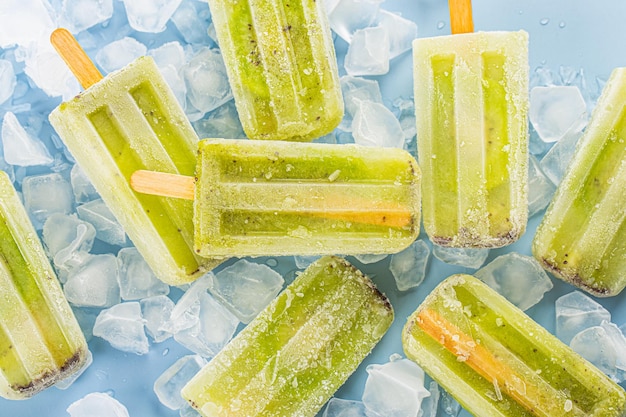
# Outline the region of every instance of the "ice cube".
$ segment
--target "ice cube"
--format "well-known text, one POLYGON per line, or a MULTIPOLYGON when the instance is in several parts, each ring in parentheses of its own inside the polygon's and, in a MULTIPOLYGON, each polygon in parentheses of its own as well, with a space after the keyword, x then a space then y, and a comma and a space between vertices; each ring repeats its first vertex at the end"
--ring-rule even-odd
POLYGON ((380 9, 376 21, 377 25, 383 28, 387 31, 389 38, 389 46, 390 50, 389 59, 392 59, 412 49, 412 41, 417 37, 418 28, 414 22, 400 16, 399 14, 380 9))
POLYGON ((124 300, 138 300, 144 298, 160 295, 165 295, 169 294, 170 286, 158 279, 135 247, 128 248, 122 248, 117 254, 119 273, 118 277, 119 281, 121 298, 124 300))
POLYGON ((347 400, 333 397, 328 401, 322 417, 371 417, 366 414, 366 410, 364 405, 361 401, 347 400))
POLYGON ((445 263, 475 269, 480 268, 484 263, 489 253, 489 249, 481 248, 476 249, 474 248, 458 248, 444 247, 437 245, 433 245, 432 253, 436 258, 445 263))
POLYGON ((430 249, 424 240, 418 239, 401 252, 391 255, 390 265, 389 268, 395 280, 398 290, 403 291, 416 287, 421 284, 424 279, 426 274, 426 270, 430 255, 430 249))
POLYGON ((440 392, 439 385, 434 381, 429 382, 429 390, 430 396, 425 398, 422 402, 421 409, 418 417, 437 417, 439 403, 440 397, 440 392))
POLYGON ((554 184, 543 172, 539 163, 534 155, 529 155, 528 197, 528 216, 531 217, 547 207, 551 200, 556 189, 554 184))
POLYGON ((162 330, 174 334, 178 332, 195 326, 199 320, 198 314, 199 308, 199 299, 201 294, 206 292, 210 284, 210 276, 206 274, 192 283, 187 289, 177 302, 171 313, 168 321, 162 326, 162 330))
POLYGON ((598 326, 594 326, 586 329, 575 335, 570 342, 570 347, 598 368, 618 384, 626 379, 626 339, 620 329, 613 323, 604 321, 598 326))
POLYGON ((130 26, 137 31, 142 32, 156 33, 164 31, 167 23, 180 4, 182 0, 123 0, 130 26))
POLYGON ((47 37, 56 27, 50 12, 45 3, 40 0, 2 0, 0 3, 0 47, 5 49, 17 45, 26 46, 47 37))
POLYGON ((210 111, 215 109, 232 99, 232 94, 226 71, 221 53, 216 49, 202 48, 182 69, 183 78, 187 87, 187 97, 191 105, 203 115, 210 111))
POLYGON ((364 264, 369 264, 376 263, 384 259, 389 255, 387 254, 360 254, 358 255, 353 255, 358 261, 364 264))
POLYGON ((385 75, 389 70, 390 49, 389 42, 389 36, 386 28, 377 26, 357 30, 353 36, 345 57, 344 66, 347 73, 352 76, 364 76, 385 75))
POLYGON ((112 17, 113 13, 113 0, 63 0, 61 9, 62 25, 67 27, 73 33, 77 33, 106 21, 112 17))
POLYGON ((313 255, 309 256, 297 255, 299 256, 294 256, 294 260, 296 268, 303 270, 307 268, 310 264, 314 262, 321 257, 319 256, 313 255))
POLYGON ((96 199, 85 204, 78 206, 76 210, 79 218, 92 224, 96 230, 96 238, 112 245, 121 246, 126 246, 130 244, 123 228, 110 211, 102 199, 96 199))
POLYGON ((148 51, 148 55, 152 56, 155 61, 156 65, 160 68, 171 66, 178 69, 186 63, 185 52, 182 46, 179 42, 174 41, 172 42, 168 42, 158 47, 148 51))
POLYGON ((147 54, 147 47, 143 44, 135 39, 130 37, 122 37, 124 38, 112 42, 102 47, 97 53, 95 57, 96 62, 106 73, 110 73, 124 67, 139 57, 147 54))
POLYGON ((207 30, 208 25, 210 21, 210 12, 207 2, 189 1, 183 1, 170 18, 187 43, 206 45, 211 43, 207 30))
POLYGON ((85 203, 99 198, 99 195, 91 182, 82 169, 77 163, 72 168, 70 174, 70 181, 76 203, 85 203))
POLYGON ((210 112, 203 118, 194 122, 193 126, 200 137, 208 138, 213 137, 244 138, 246 137, 244 132, 233 100, 226 103, 210 112))
POLYGON ((543 297, 545 293, 553 288, 553 284, 545 271, 533 257, 524 255, 514 252, 510 252, 496 258, 488 264, 476 272, 474 275, 502 295, 519 308, 524 311, 538 303, 543 297))
POLYGON ((545 174, 555 185, 559 184, 576 150, 577 143, 582 134, 581 132, 571 132, 567 134, 550 149, 540 161, 540 166, 545 174))
POLYGON ((398 114, 398 119, 405 135, 405 141, 409 141, 416 136, 416 122, 414 100, 410 99, 410 100, 399 98, 393 101, 394 108, 397 108, 398 114))
POLYGON ((455 398, 450 395, 447 391, 441 389, 440 406, 440 410, 446 415, 444 416, 457 417, 461 410, 461 406, 455 398))
POLYGON ((181 396, 180 391, 187 383, 206 363, 204 359, 198 355, 186 355, 179 359, 159 376, 154 383, 153 389, 160 402, 167 407, 173 410, 177 410, 181 408, 186 404, 186 400, 181 396))
POLYGON ((162 330, 168 320, 169 320, 174 308, 174 303, 170 298, 165 295, 157 295, 157 296, 145 298, 140 301, 142 311, 142 315, 145 321, 145 327, 148 334, 154 341, 155 343, 159 343, 167 339, 173 335, 169 331, 162 330))
POLYGON ((424 386, 424 372, 418 365, 407 359, 399 359, 381 365, 373 364, 367 367, 368 376, 366 381, 362 400, 367 410, 386 417, 417 417, 421 406, 422 400, 431 394, 424 386))
POLYGON ((67 411, 71 417, 92 417, 96 416, 101 417, 129 417, 129 414, 125 406, 115 399, 106 393, 95 392, 89 394, 69 405, 67 411))
POLYGON ((116 257, 111 254, 101 254, 99 255, 89 255, 85 263, 70 271, 67 276, 67 280, 64 286, 64 292, 69 302, 76 306, 95 307, 103 308, 112 306, 120 302, 119 286, 117 277, 118 273, 116 257))
POLYGON ((328 6, 328 13, 330 25, 333 31, 339 36, 350 44, 354 32, 361 29, 373 26, 377 19, 380 6, 383 0, 334 0, 328 6))
POLYGON ((282 288, 284 281, 281 275, 266 265, 255 263, 242 259, 216 273, 212 277, 209 289, 214 297, 220 301, 243 323, 248 323, 275 298, 282 288))
POLYGON ((351 125, 355 143, 364 146, 394 147, 402 149, 405 143, 404 134, 398 120, 388 108, 382 104, 364 100, 358 101, 358 109, 354 117, 351 125))
POLYGON ((43 241, 48 253, 56 267, 68 270, 78 265, 86 257, 76 252, 89 252, 92 248, 96 233, 94 228, 91 224, 78 219, 75 214, 68 215, 56 213, 49 216, 43 226, 43 241))
POLYGON ((72 98, 81 90, 77 80, 70 71, 64 61, 54 49, 48 40, 49 32, 45 38, 31 45, 22 52, 20 60, 25 62, 24 72, 33 82, 49 96, 54 97, 62 96, 63 100, 67 100, 72 98))
POLYGON ((48 165, 52 163, 53 159, 46 147, 40 140, 30 135, 20 123, 14 113, 10 112, 6 112, 3 118, 2 127, 2 134, 3 152, 5 161, 12 165, 25 166, 44 165, 48 165))
POLYGON ((574 86, 551 86, 547 87, 534 87, 530 92, 530 98, 529 117, 530 121, 542 140, 546 142, 556 142, 563 138, 567 133, 572 133, 581 132, 586 124, 587 114, 586 104, 579 89, 574 86))
POLYGON ((0 104, 2 104, 8 100, 12 96, 14 91, 17 84, 17 80, 13 66, 10 60, 0 59, 0 104))
POLYGON ((126 352, 142 355, 148 353, 149 349, 149 343, 144 328, 144 321, 141 314, 141 308, 139 302, 132 301, 118 304, 101 311, 96 320, 93 331, 94 336, 100 337, 106 340, 116 349, 126 352))
POLYGON ((382 96, 378 82, 375 80, 371 80, 359 77, 354 77, 347 75, 340 78, 340 82, 344 103, 344 117, 341 123, 340 128, 347 131, 351 130, 352 120, 358 109, 360 100, 370 101, 383 104, 382 96))
POLYGON ((579 291, 573 291, 558 298, 555 302, 556 326, 556 336, 565 343, 569 344, 572 338, 578 333, 590 327, 598 326, 604 321, 611 322, 611 313, 597 302, 590 297, 579 291))
POLYGON ((68 181, 65 180, 61 174, 55 173, 31 176, 25 177, 22 184, 22 189, 24 204, 36 228, 40 229, 43 224, 49 216, 55 213, 68 214, 72 212, 73 202, 73 196, 71 187, 68 181))

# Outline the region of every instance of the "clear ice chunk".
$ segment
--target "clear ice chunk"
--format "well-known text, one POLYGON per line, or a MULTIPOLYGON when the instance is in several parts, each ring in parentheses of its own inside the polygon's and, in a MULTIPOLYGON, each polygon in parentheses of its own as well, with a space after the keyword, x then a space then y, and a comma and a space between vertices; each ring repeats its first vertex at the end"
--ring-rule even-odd
POLYGON ((538 161, 534 155, 529 155, 528 197, 528 217, 530 218, 547 207, 551 200, 556 189, 556 187, 552 181, 544 174, 538 161))
POLYGON ((148 353, 149 349, 149 342, 145 333, 144 326, 144 321, 141 314, 141 308, 139 302, 132 301, 118 304, 101 311, 96 320, 93 331, 93 335, 103 338, 110 343, 112 347, 121 351, 142 355, 148 353))
POLYGON ((377 364, 370 365, 366 368, 368 375, 363 393, 362 400, 367 410, 386 417, 417 417, 421 406, 422 400, 431 394, 424 386, 424 371, 413 362, 407 359, 398 359, 381 365, 377 364))
POLYGON ((187 355, 180 358, 160 375, 153 384, 153 389, 160 402, 167 407, 173 410, 177 410, 182 408, 186 404, 186 400, 180 394, 181 390, 187 383, 206 363, 204 359, 198 355, 187 355))
POLYGON ((582 134, 581 132, 570 133, 567 134, 548 151, 540 161, 540 166, 545 174, 555 185, 559 184, 576 150, 577 143, 582 134))
POLYGON ((61 12, 63 26, 67 27, 72 33, 77 33, 106 21, 112 17, 113 13, 113 0, 63 0, 61 12))
POLYGON ((474 273, 475 276, 480 279, 523 311, 524 311, 538 303, 543 297, 545 293, 553 288, 553 284, 545 271, 534 257, 523 255, 515 252, 511 252, 506 254, 499 256, 482 268, 474 273))
POLYGON ((571 133, 581 132, 586 125, 587 113, 586 103, 578 87, 572 86, 551 86, 547 87, 535 87, 531 89, 530 94, 529 117, 531 123, 541 139, 546 142, 556 142, 562 139, 566 134, 571 133))
POLYGON ((389 72, 390 47, 389 40, 389 35, 386 28, 377 26, 357 30, 353 35, 352 40, 347 51, 344 62, 344 66, 347 73, 352 76, 368 76, 383 75, 389 72))
POLYGON ((414 22, 402 17, 401 15, 380 9, 377 18, 376 22, 378 26, 383 28, 387 31, 389 39, 389 47, 390 51, 389 55, 389 59, 392 59, 412 49, 412 41, 417 37, 418 30, 417 26, 414 22))
POLYGON ((165 295, 158 295, 140 300, 142 315, 145 321, 145 326, 147 334, 152 338, 155 343, 159 343, 171 337, 172 333, 162 330, 168 320, 169 320, 175 305, 171 299, 165 295))
POLYGON ((6 112, 3 118, 2 125, 2 138, 4 158, 6 162, 12 165, 24 166, 49 165, 54 161, 46 147, 40 140, 30 135, 20 123, 14 113, 10 112, 6 112))
POLYGON ((211 43, 207 30, 208 25, 210 21, 210 13, 208 3, 204 1, 200 2, 196 1, 183 1, 170 18, 187 43, 192 44, 197 44, 206 45, 211 43))
POLYGON ((418 417, 437 417, 438 413, 438 409, 440 398, 440 390, 439 385, 434 381, 429 382, 429 390, 430 396, 425 398, 422 402, 421 409, 418 417))
POLYGON ((399 291, 404 291, 419 286, 423 281, 426 275, 426 270, 430 255, 430 249, 424 240, 418 239, 401 252, 391 255, 390 265, 389 268, 396 282, 396 285, 399 291))
POLYGON ((456 417, 458 416, 461 410, 461 406, 455 398, 451 396, 448 392, 442 389, 440 396, 440 409, 444 414, 445 416, 456 417))
POLYGON ((73 210, 73 195, 70 183, 65 180, 61 174, 54 173, 40 175, 28 176, 23 179, 22 188, 22 193, 25 206, 36 228, 40 229, 43 224, 49 216, 55 213, 70 214, 73 210))
POLYGON ((124 67, 139 57, 147 54, 147 47, 142 43, 131 37, 125 37, 112 42, 102 47, 97 53, 95 57, 96 63, 103 69, 105 73, 110 73, 124 67))
POLYGON ((232 94, 228 80, 224 63, 220 52, 216 49, 202 48, 181 70, 187 89, 187 96, 189 103, 203 115, 217 108, 232 99, 232 94))
POLYGON ((0 3, 0 48, 5 49, 16 45, 25 46, 31 45, 39 40, 48 36, 56 27, 55 23, 49 9, 43 1, 39 0, 2 0, 0 3))
POLYGON ((112 245, 121 246, 126 246, 130 244, 123 228, 110 211, 102 199, 97 199, 79 206, 76 209, 79 218, 92 224, 96 230, 96 237, 100 240, 112 245))
POLYGON ((181 3, 181 0, 122 0, 124 4, 129 23, 132 28, 139 32, 158 33, 164 31, 167 23, 181 3))
POLYGON ((115 256, 111 254, 102 254, 98 255, 89 255, 85 262, 76 268, 68 272, 67 279, 64 286, 64 292, 69 302, 76 306, 106 308, 114 305, 120 302, 117 261, 115 256))
POLYGON ((282 288, 284 281, 281 275, 266 265, 256 263, 242 259, 212 275, 209 289, 214 297, 220 301, 242 322, 247 324, 276 297, 282 288))
POLYGON ((556 336, 564 343, 569 344, 573 337, 580 332, 586 329, 594 326, 598 326, 604 321, 611 322, 611 313, 600 304, 585 294, 579 291, 573 291, 558 298, 555 302, 556 326, 556 336))
POLYGON ((75 214, 66 215, 66 214, 54 213, 46 221, 43 226, 42 238, 46 249, 53 262, 55 267, 67 270, 71 269, 83 261, 85 257, 84 253, 89 252, 92 248, 96 233, 94 227, 89 223, 78 219, 75 214))
POLYGON ((203 118, 194 122, 193 125, 199 136, 205 138, 215 137, 242 138, 246 137, 237 112, 234 102, 231 100, 214 110, 210 112, 203 118))
POLYGON ((586 329, 575 335, 570 342, 570 347, 602 371, 618 384, 626 379, 626 339, 620 329, 613 323, 604 321, 598 326, 594 326, 586 329))
POLYGON ((366 410, 364 404, 360 401, 342 399, 333 397, 328 402, 323 413, 322 417, 371 417, 366 414, 366 410))
POLYGON ((432 253, 436 258, 445 263, 453 265, 461 266, 473 269, 478 269, 483 265, 487 258, 489 253, 489 249, 481 248, 476 249, 474 248, 454 248, 444 247, 437 245, 433 245, 432 253))
POLYGON ((332 30, 339 36, 350 44, 354 32, 361 29, 373 26, 376 21, 382 0, 332 0, 327 2, 327 7, 330 25, 332 30))
POLYGON ((358 255, 353 255, 358 261, 364 264, 371 264, 376 263, 384 259, 389 255, 387 254, 360 254, 358 255))
POLYGON ((403 130, 398 120, 395 116, 387 107, 382 104, 364 100, 358 101, 358 108, 352 122, 352 133, 356 144, 363 146, 393 147, 402 149, 405 143, 403 130))
POLYGON ((92 183, 78 164, 75 164, 70 171, 70 181, 76 203, 80 204, 95 200, 100 198, 92 183))
POLYGON ((306 269, 309 265, 321 257, 315 255, 307 256, 297 255, 299 256, 294 256, 294 260, 296 268, 302 270, 306 269))
POLYGON ((117 256, 118 261, 119 275, 120 295, 123 300, 136 300, 159 295, 165 295, 169 294, 170 286, 158 279, 135 247, 121 248, 117 256))
POLYGON ((379 85, 377 81, 364 78, 345 75, 340 78, 340 82, 344 103, 344 117, 340 125, 340 129, 347 131, 351 130, 352 119, 358 110, 360 101, 363 100, 383 104, 382 96, 379 85))
POLYGON ((8 100, 13 94, 15 90, 17 84, 17 80, 13 66, 10 60, 0 59, 0 104, 2 104, 8 100))
POLYGON ((129 414, 125 406, 108 394, 99 392, 89 393, 89 394, 69 405, 67 411, 70 415, 70 417, 92 417, 96 416, 101 417, 129 417, 129 414))

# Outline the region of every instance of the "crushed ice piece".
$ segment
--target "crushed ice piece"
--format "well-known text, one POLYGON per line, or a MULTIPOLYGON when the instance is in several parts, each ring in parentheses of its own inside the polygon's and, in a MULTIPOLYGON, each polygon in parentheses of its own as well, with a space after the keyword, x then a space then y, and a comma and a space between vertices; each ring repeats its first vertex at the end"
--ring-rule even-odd
POLYGON ((529 155, 529 166, 528 189, 528 217, 530 218, 547 207, 551 200, 556 189, 556 187, 552 181, 544 174, 538 161, 534 155, 529 155))
POLYGON ((389 39, 389 59, 392 59, 412 49, 412 41, 417 38, 418 29, 416 24, 414 22, 402 17, 401 15, 380 9, 377 17, 376 22, 379 27, 383 27, 387 31, 389 39))
POLYGON ((482 268, 474 273, 475 276, 480 279, 523 311, 524 311, 538 303, 543 297, 545 293, 553 288, 553 284, 545 271, 534 257, 523 255, 515 252, 511 252, 506 254, 499 256, 482 268))
POLYGON ((186 401, 181 395, 181 390, 191 379, 206 363, 204 359, 198 355, 187 355, 180 358, 160 375, 153 384, 153 389, 160 402, 167 407, 173 410, 177 410, 181 408, 185 405, 186 401))
POLYGON ((89 394, 69 405, 67 411, 70 415, 70 417, 91 417, 95 416, 102 417, 129 417, 129 414, 125 406, 115 399, 106 393, 95 392, 89 394))
POLYGON ((145 333, 144 326, 144 321, 141 314, 141 308, 139 302, 131 301, 117 304, 100 312, 94 325, 93 334, 106 340, 116 349, 126 352, 142 355, 148 353, 149 349, 149 342, 145 333))
POLYGON ((444 416, 457 417, 461 410, 461 406, 455 398, 451 396, 448 392, 442 389, 440 396, 440 410, 446 415, 444 416))
POLYGON ((2 0, 0 3, 0 48, 6 49, 16 45, 27 46, 47 37, 56 27, 53 17, 50 12, 45 3, 40 0, 2 0))
POLYGON ((597 302, 590 297, 579 291, 573 291, 558 298, 555 302, 556 326, 556 336, 564 343, 569 344, 573 337, 580 332, 586 329, 594 326, 598 326, 604 321, 611 322, 611 313, 597 302))
POLYGON ((576 146, 579 139, 582 135, 582 132, 577 132, 573 133, 569 133, 566 135, 552 147, 540 161, 540 166, 545 174, 555 185, 559 184, 576 150, 576 146))
POLYGON ((95 57, 96 63, 103 69, 105 73, 110 73, 124 67, 136 59, 147 54, 147 47, 142 43, 131 37, 124 37, 124 38, 114 41, 102 47, 97 53, 95 57))
POLYGON ((122 0, 124 4, 129 23, 132 28, 140 32, 158 33, 164 31, 167 23, 181 3, 181 0, 122 0))
POLYGON ((172 333, 162 330, 163 327, 171 315, 174 308, 174 303, 170 298, 165 295, 158 295, 140 300, 142 315, 145 321, 145 325, 146 331, 155 343, 159 343, 167 339, 172 336, 172 333))
POLYGON ((389 255, 387 254, 359 254, 357 255, 353 255, 357 260, 363 264, 371 264, 379 262, 384 259, 389 255))
POLYGON ((364 404, 360 401, 348 400, 333 397, 328 402, 322 415, 322 417, 373 417, 370 415, 366 414, 366 410, 364 404))
POLYGON ((74 268, 85 259, 84 253, 89 252, 92 248, 96 233, 95 229, 92 225, 77 218, 75 214, 68 215, 59 213, 55 213, 48 217, 43 226, 42 239, 48 253, 52 260, 55 267, 67 270, 74 268))
POLYGON ((313 255, 309 256, 297 255, 298 256, 294 256, 294 260, 296 268, 303 270, 305 269, 311 264, 320 258, 320 256, 313 255))
POLYGON ((185 291, 185 292, 176 303, 175 307, 172 310, 169 318, 167 322, 162 325, 162 330, 174 334, 182 330, 190 328, 198 323, 198 319, 199 299, 201 294, 206 292, 210 284, 210 276, 206 274, 192 283, 185 291))
POLYGON ((121 246, 126 246, 130 244, 123 228, 110 211, 102 199, 97 199, 79 206, 76 209, 79 218, 92 224, 96 230, 96 237, 100 240, 112 245, 121 246))
POLYGON ((121 298, 124 300, 135 300, 160 295, 165 295, 169 294, 170 286, 158 279, 139 252, 134 246, 128 248, 122 248, 117 254, 119 273, 118 277, 119 281, 121 298))
POLYGON ((242 259, 211 276, 209 289, 214 297, 220 301, 242 322, 247 324, 275 298, 282 288, 284 281, 281 275, 266 265, 255 263, 242 259))
POLYGON ((0 59, 0 104, 2 104, 8 100, 13 94, 15 90, 17 84, 17 80, 13 66, 13 64, 9 61, 4 59, 0 59))
POLYGON ((70 172, 70 181, 74 196, 75 202, 81 204, 100 198, 92 183, 78 164, 74 164, 70 172))
POLYGON ((152 56, 162 75, 182 108, 185 109, 186 105, 186 97, 187 89, 184 81, 179 71, 186 62, 185 53, 182 45, 178 42, 168 42, 157 48, 148 51, 148 55, 152 56))
POLYGON ((63 0, 61 12, 61 25, 68 28, 73 33, 77 33, 106 21, 112 17, 113 13, 113 0, 63 0))
POLYGON ((351 131, 352 120, 359 107, 359 101, 364 100, 383 104, 382 96, 378 82, 375 80, 371 80, 359 77, 354 77, 347 75, 340 77, 340 83, 344 104, 344 117, 339 127, 345 131, 351 131))
POLYGON ((215 137, 242 138, 246 137, 238 115, 234 101, 231 100, 214 110, 210 112, 203 118, 194 122, 193 125, 199 136, 205 138, 215 137))
POLYGON ((200 119, 204 114, 217 108, 232 99, 232 94, 228 80, 225 67, 221 53, 216 49, 202 48, 181 70, 187 89, 187 98, 190 104, 200 113, 200 117, 196 117, 192 122, 200 119))
POLYGON ((586 125, 587 115, 587 109, 585 101, 578 87, 572 86, 551 86, 549 87, 534 87, 530 92, 529 119, 541 139, 546 142, 556 142, 562 139, 566 134, 571 133, 581 132, 586 125))
POLYGON ((456 248, 444 247, 437 245, 433 245, 432 253, 436 258, 445 263, 475 269, 479 268, 483 265, 489 254, 489 249, 481 248, 476 249, 474 248, 456 248))
POLYGON ((438 408, 440 400, 440 390, 439 385, 434 381, 429 382, 429 388, 430 396, 426 398, 422 401, 422 406, 418 417, 437 417, 438 413, 438 408))
POLYGON ((353 34, 358 30, 373 26, 376 22, 382 0, 330 0, 326 2, 330 26, 335 33, 350 44, 353 34))
POLYGON ((404 134, 398 120, 390 110, 382 104, 369 101, 362 100, 358 102, 358 109, 352 121, 352 133, 356 144, 363 146, 393 147, 402 149, 405 143, 404 134))
POLYGON ((2 133, 3 152, 5 161, 12 165, 25 166, 44 165, 48 165, 52 163, 53 159, 46 147, 40 140, 30 135, 20 123, 14 113, 10 112, 6 112, 3 118, 2 125, 2 133))
POLYGON ((530 77, 530 87, 533 88, 539 86, 545 87, 548 86, 554 86, 559 83, 558 76, 549 68, 541 66, 536 68, 533 72, 530 77))
POLYGON ((600 325, 587 328, 574 336, 569 344, 572 349, 586 359, 603 372, 614 381, 618 383, 626 380, 626 338, 620 329, 613 323, 603 321, 600 325))
POLYGON ((345 57, 344 66, 347 73, 352 76, 364 76, 385 75, 389 70, 390 49, 389 42, 389 36, 386 28, 377 26, 357 30, 353 35, 352 40, 349 46, 345 57))
POLYGON ((407 359, 400 359, 380 365, 375 363, 366 367, 368 375, 363 393, 362 400, 367 410, 386 417, 417 417, 423 399, 429 396, 430 392, 424 387, 424 371, 413 362, 407 359))
POLYGON ((86 359, 83 365, 73 373, 64 379, 58 382, 54 385, 57 389, 64 390, 68 389, 84 372, 93 362, 93 356, 91 351, 87 349, 86 359))
POLYGON ((22 193, 25 206, 35 227, 39 230, 49 216, 55 213, 68 214, 72 212, 73 202, 73 196, 71 186, 68 181, 65 180, 61 174, 56 173, 28 176, 23 179, 22 188, 22 193))
POLYGON ((183 1, 170 18, 187 43, 206 45, 212 43, 208 35, 207 28, 210 21, 210 13, 208 3, 204 1, 200 2, 196 1, 183 1))
POLYGON ((119 286, 117 277, 118 273, 116 257, 111 254, 103 254, 99 255, 89 255, 83 264, 68 272, 67 279, 63 288, 67 299, 71 303, 76 306, 93 307, 103 308, 112 306, 120 302, 119 286))
POLYGON ((399 291, 404 291, 419 286, 423 281, 426 275, 426 270, 430 255, 430 249, 424 240, 418 239, 412 243, 409 247, 398 253, 391 255, 389 268, 396 282, 396 285, 399 291))
POLYGON ((399 121, 403 131, 405 135, 405 141, 409 141, 416 136, 416 124, 415 109, 414 100, 410 99, 410 100, 399 98, 393 101, 394 108, 397 108, 398 113, 397 117, 399 121))

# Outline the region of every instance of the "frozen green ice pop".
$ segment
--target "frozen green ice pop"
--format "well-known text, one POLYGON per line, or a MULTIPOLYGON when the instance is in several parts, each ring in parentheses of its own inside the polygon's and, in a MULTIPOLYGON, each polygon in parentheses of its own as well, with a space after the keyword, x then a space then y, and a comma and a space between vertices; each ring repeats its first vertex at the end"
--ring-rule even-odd
POLYGON ((388 299, 377 290, 369 279, 343 259, 328 256, 312 264, 188 383, 182 390, 182 395, 205 417, 245 416, 250 417, 312 417, 344 382, 387 331, 393 320, 393 311, 388 299))
POLYGON ((343 105, 335 54, 324 2, 307 0, 286 1, 250 0, 208 0, 210 10, 238 112, 245 133, 252 139, 295 140, 311 140, 329 133, 339 124, 343 116, 343 105))
POLYGON ((626 118, 625 108, 626 88, 626 68, 617 68, 612 73, 595 108, 590 121, 577 146, 577 150, 534 237, 532 249, 534 255, 545 268, 556 276, 597 296, 614 296, 626 287, 626 118))
POLYGON ((0 396, 10 399, 23 399, 31 396, 69 376, 84 365, 88 354, 88 348, 82 332, 64 295, 54 272, 45 254, 42 245, 12 184, 5 172, 0 171, 0 382, 0 396))
POLYGON ((454 247, 501 247, 517 240, 525 230, 527 219, 527 174, 528 144, 527 123, 528 93, 528 36, 525 31, 513 32, 487 32, 463 33, 431 38, 416 39, 413 44, 415 100, 419 163, 423 173, 422 192, 424 226, 431 240, 438 245, 454 247))
MULTIPOLYGON (((193 203, 178 199, 165 199, 133 192, 129 184, 130 174, 139 169, 150 169, 193 176, 196 162, 197 136, 173 94, 151 57, 144 56, 99 81, 96 73, 85 84, 86 90, 72 100, 63 103, 50 114, 51 123, 133 243, 159 278, 169 284, 176 285, 192 281, 220 263, 216 260, 197 257, 193 249, 193 203)), ((53 33, 52 41, 58 43, 60 38, 68 42, 62 30, 53 33)), ((78 71, 94 66, 85 55, 78 71)), ((64 55, 71 46, 62 44, 59 50, 64 55)))
MULTIPOLYGON (((401 149, 277 141, 207 139, 200 141, 196 174, 194 215, 196 252, 202 256, 324 255, 342 253, 398 253, 414 241, 420 230, 419 168, 414 158, 401 149)), ((165 182, 160 179, 151 179, 157 187, 165 182)))
POLYGON ((528 416, 601 416, 606 417, 626 415, 626 394, 622 388, 527 316, 520 310, 477 278, 467 275, 454 275, 441 283, 409 318, 403 332, 403 347, 407 356, 418 364, 474 415, 483 417, 528 416))

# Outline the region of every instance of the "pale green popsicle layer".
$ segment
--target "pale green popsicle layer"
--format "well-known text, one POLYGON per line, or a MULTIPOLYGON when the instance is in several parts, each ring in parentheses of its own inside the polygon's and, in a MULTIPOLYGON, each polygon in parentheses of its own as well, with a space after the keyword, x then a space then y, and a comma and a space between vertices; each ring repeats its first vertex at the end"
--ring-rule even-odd
POLYGON ((295 140, 311 140, 331 132, 341 121, 343 114, 343 105, 335 54, 324 2, 312 0, 209 0, 211 13, 239 116, 247 136, 252 139, 295 140))
POLYGON ((195 202, 195 247, 201 256, 317 255, 343 253, 392 253, 401 251, 415 240, 420 230, 419 166, 411 155, 400 149, 272 141, 214 139, 200 141, 195 202))
POLYGON ((119 71, 112 73, 70 101, 63 103, 50 114, 50 121, 76 160, 135 245, 157 276, 166 283, 177 285, 192 281, 217 265, 220 261, 198 258, 193 250, 193 203, 189 201, 135 193, 129 185, 129 177, 135 170, 145 169, 185 175, 194 175, 196 159, 197 136, 151 57, 141 57, 119 71))
POLYGON ((534 237, 532 249, 534 255, 546 269, 558 277, 598 296, 614 296, 626 287, 626 68, 618 68, 613 71, 594 110, 592 117, 577 146, 577 150, 534 237))
POLYGON ((206 417, 244 416, 249 417, 312 417, 344 382, 387 331, 393 320, 393 310, 386 297, 377 290, 369 279, 343 259, 335 257, 324 257, 311 265, 189 382, 182 390, 182 396, 186 399, 206 417))
POLYGON ((7 174, 0 170, 0 396, 11 399, 23 399, 31 396, 72 374, 85 364, 88 352, 87 344, 71 309, 67 302, 54 272, 44 252, 42 245, 7 174))
POLYGON ((482 32, 418 39, 413 42, 415 99, 419 162, 423 173, 422 189, 424 226, 431 240, 438 245, 456 247, 499 247, 514 242, 524 233, 527 221, 528 99, 528 34, 521 32, 482 32))
POLYGON ((622 388, 481 281, 469 275, 454 275, 439 285, 409 318, 403 332, 403 347, 407 356, 418 364, 463 405, 473 415, 482 417, 573 416, 617 417, 626 415, 626 394, 622 388))

